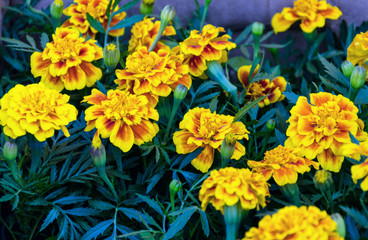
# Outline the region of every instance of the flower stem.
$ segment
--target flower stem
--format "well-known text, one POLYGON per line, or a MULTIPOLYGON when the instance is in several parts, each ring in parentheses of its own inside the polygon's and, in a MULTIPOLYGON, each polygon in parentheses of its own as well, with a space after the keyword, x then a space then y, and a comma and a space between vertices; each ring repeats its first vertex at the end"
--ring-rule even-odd
POLYGON ((166 144, 168 140, 168 138, 172 125, 174 119, 177 111, 180 105, 181 101, 176 101, 178 100, 174 99, 173 106, 170 116, 168 124, 166 130, 164 138, 163 144, 166 144))
POLYGON ((226 226, 226 240, 236 240, 238 232, 238 229, 240 225, 242 219, 245 214, 239 202, 232 206, 229 206, 225 205, 224 208, 224 219, 226 226))
POLYGON ((149 49, 149 52, 153 51, 155 48, 163 33, 168 23, 165 24, 162 20, 161 23, 161 24, 158 32, 152 44, 149 49))
POLYGON ((31 164, 30 171, 31 173, 35 173, 37 169, 41 164, 41 157, 45 143, 46 142, 40 142, 32 135, 28 135, 28 146, 30 147, 31 151, 31 164))
POLYGON ((106 174, 106 171, 104 166, 98 167, 96 166, 97 171, 102 179, 108 186, 113 194, 115 199, 118 200, 118 197, 113 185, 109 179, 106 174))
POLYGON ((202 29, 204 25, 205 20, 207 16, 208 9, 209 3, 208 5, 206 0, 206 3, 204 7, 202 16, 200 24, 200 28, 198 29, 202 29))
POLYGON ((354 102, 358 93, 360 89, 356 89, 350 86, 349 93, 349 99, 353 102, 354 102))

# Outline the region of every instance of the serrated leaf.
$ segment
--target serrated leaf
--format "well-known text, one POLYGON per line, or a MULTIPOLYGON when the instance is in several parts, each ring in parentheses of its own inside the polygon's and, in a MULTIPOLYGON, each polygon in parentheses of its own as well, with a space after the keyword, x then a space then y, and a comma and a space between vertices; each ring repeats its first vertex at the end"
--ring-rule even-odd
POLYGON ((65 210, 63 211, 67 214, 73 215, 76 216, 86 216, 95 215, 99 213, 100 211, 90 208, 84 208, 80 207, 82 208, 76 208, 65 210))
POLYGON ((341 209, 345 212, 352 218, 354 219, 354 221, 364 228, 368 229, 368 220, 366 216, 364 214, 357 210, 356 209, 343 206, 340 206, 341 209))
POLYGON ((320 55, 318 55, 319 59, 323 65, 327 73, 344 86, 344 87, 349 88, 350 83, 349 82, 340 70, 337 69, 334 65, 329 62, 323 57, 320 55))
POLYGON ((134 0, 132 1, 131 1, 127 3, 121 7, 120 7, 118 11, 114 12, 112 15, 114 16, 118 14, 131 8, 139 2, 139 0, 134 0))
POLYGON ((149 224, 153 225, 152 224, 152 222, 149 218, 139 211, 135 209, 130 208, 120 207, 119 210, 130 219, 134 219, 140 222, 141 222, 141 219, 139 217, 140 215, 142 219, 149 224))
POLYGON ((153 176, 150 180, 150 182, 147 187, 146 194, 148 194, 163 176, 165 172, 165 170, 162 170, 160 171, 153 176))
POLYGON ((46 45, 49 41, 48 35, 47 34, 43 32, 41 35, 41 37, 40 41, 42 49, 46 48, 46 45))
POLYGON ((352 217, 348 216, 346 218, 347 237, 346 239, 353 240, 360 240, 360 235, 356 225, 353 220, 352 217))
POLYGON ((100 223, 95 226, 87 231, 82 237, 81 240, 87 240, 96 239, 99 235, 104 233, 105 231, 114 221, 111 219, 112 220, 107 220, 100 223))
POLYGON ((145 202, 158 213, 162 216, 164 216, 164 214, 159 204, 155 201, 148 197, 137 193, 137 195, 139 198, 145 202))
POLYGON ((0 202, 5 202, 10 200, 15 197, 15 194, 7 194, 5 195, 0 198, 0 202))
POLYGON ((60 213, 57 209, 53 208, 48 214, 42 225, 40 231, 39 229, 40 233, 42 231, 58 217, 60 213))
POLYGON ((220 94, 219 92, 216 92, 209 94, 196 99, 194 102, 194 104, 198 103, 202 103, 207 102, 207 101, 219 96, 220 94))
POLYGON ((190 207, 185 211, 171 224, 169 229, 164 236, 164 240, 173 238, 177 233, 183 229, 189 220, 190 218, 198 208, 194 207, 190 207))
POLYGON ((90 200, 89 202, 90 206, 94 208, 94 209, 103 210, 109 210, 115 208, 115 206, 107 202, 106 202, 99 200, 90 200))
POLYGON ((26 38, 30 45, 35 49, 37 49, 36 44, 34 38, 28 35, 26 35, 26 38))
POLYGON ((210 232, 208 220, 206 215, 205 212, 200 209, 198 209, 198 211, 200 215, 200 217, 202 228, 203 231, 207 238, 209 235, 209 230, 210 232))
POLYGON ((113 26, 108 29, 110 30, 114 30, 123 28, 132 26, 134 24, 137 22, 141 21, 144 17, 144 15, 133 15, 132 17, 126 18, 122 20, 113 26))
POLYGON ((84 196, 66 196, 68 197, 64 197, 53 202, 55 204, 60 204, 65 205, 77 203, 86 201, 92 198, 84 196))
POLYGON ((86 13, 87 19, 90 25, 99 32, 105 34, 105 30, 101 24, 100 22, 99 22, 95 19, 88 13, 86 13))
POLYGON ((257 102, 259 102, 266 98, 268 95, 264 96, 263 96, 249 103, 241 108, 235 116, 233 122, 235 122, 239 120, 251 109, 259 103, 257 102))

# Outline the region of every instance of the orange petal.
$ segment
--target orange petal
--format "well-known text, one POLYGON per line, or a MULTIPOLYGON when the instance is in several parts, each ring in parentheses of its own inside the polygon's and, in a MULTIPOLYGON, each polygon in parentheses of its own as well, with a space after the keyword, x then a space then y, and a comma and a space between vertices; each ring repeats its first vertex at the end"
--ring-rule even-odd
POLYGON ((83 89, 86 85, 86 75, 82 69, 78 66, 74 67, 72 67, 68 69, 68 71, 65 75, 61 76, 61 78, 64 83, 65 88, 68 90, 83 89))
POLYGON ((186 154, 192 152, 199 147, 195 144, 188 144, 188 138, 193 137, 193 134, 185 130, 181 130, 183 131, 178 131, 173 134, 173 141, 176 147, 176 149, 177 153, 182 154, 186 154))
POLYGON ((271 21, 271 24, 274 30, 275 34, 276 34, 279 32, 283 32, 290 28, 290 26, 297 20, 289 20, 285 19, 285 17, 280 13, 276 13, 273 17, 271 21))
POLYGON ((204 173, 209 171, 207 170, 212 166, 214 155, 214 149, 208 145, 206 146, 205 146, 203 150, 196 158, 192 160, 191 164, 197 169, 204 173))
POLYGON ((124 152, 128 152, 132 147, 134 143, 134 134, 130 126, 124 123, 119 123, 121 124, 116 124, 111 134, 110 139, 111 143, 118 147, 124 152))
POLYGON ((207 69, 206 62, 205 58, 202 56, 195 56, 193 55, 189 60, 188 64, 189 68, 189 72, 194 76, 198 77, 203 74, 206 69, 207 69))
POLYGON ((49 60, 43 60, 42 55, 42 53, 38 52, 34 52, 31 56, 31 72, 34 76, 35 78, 41 76, 43 76, 47 71, 48 73, 48 69, 51 63, 51 61, 49 60))
POLYGON ((87 96, 85 96, 83 101, 81 102, 88 102, 89 104, 100 105, 101 105, 101 102, 106 100, 107 98, 107 96, 103 93, 96 89, 92 89, 91 95, 87 96))
POLYGON ((151 122, 146 120, 142 120, 140 124, 136 125, 132 125, 130 126, 134 134, 134 142, 136 145, 140 145, 146 142, 147 142, 151 141, 158 131, 159 130, 157 124, 151 122))
POLYGON ((96 81, 101 79, 102 75, 102 70, 96 67, 92 64, 88 62, 84 61, 79 65, 84 72, 86 76, 86 83, 87 87, 91 87, 96 81))
POLYGON ((50 74, 47 72, 42 76, 41 81, 45 86, 49 88, 54 89, 60 92, 61 91, 64 89, 64 84, 60 77, 54 77, 50 74))
POLYGON ((244 146, 240 143, 237 141, 235 144, 235 149, 233 154, 231 158, 232 159, 238 160, 243 156, 244 156, 246 151, 244 146))
POLYGON ((291 184, 296 183, 298 175, 298 173, 297 172, 293 170, 288 168, 283 167, 279 169, 273 171, 273 177, 276 183, 280 186, 282 186, 286 184, 291 184))
POLYGON ((330 149, 326 149, 328 150, 325 150, 321 153, 317 155, 317 157, 318 161, 323 169, 326 170, 334 172, 339 172, 341 168, 344 158, 344 156, 336 156, 330 149))

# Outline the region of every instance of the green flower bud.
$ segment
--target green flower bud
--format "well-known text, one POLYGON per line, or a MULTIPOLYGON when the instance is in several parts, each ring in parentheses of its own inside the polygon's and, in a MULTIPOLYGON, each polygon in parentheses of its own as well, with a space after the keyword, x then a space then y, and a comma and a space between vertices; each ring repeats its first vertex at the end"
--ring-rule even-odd
POLYGON ((105 66, 107 67, 109 71, 111 71, 115 69, 120 60, 120 51, 115 44, 111 43, 105 46, 103 50, 103 58, 105 66))
POLYGON ((50 9, 50 13, 52 17, 52 18, 56 19, 60 19, 62 15, 64 7, 64 4, 62 0, 56 0, 51 4, 50 9))
POLYGON ((166 5, 161 12, 161 21, 164 22, 168 23, 175 17, 176 11, 174 7, 170 5, 166 5))
POLYGON ((280 186, 281 191, 287 199, 295 205, 297 206, 301 206, 300 194, 298 186, 295 182, 294 184, 286 184, 282 186, 280 186))
POLYGON ((334 189, 334 184, 331 173, 325 170, 320 170, 318 171, 317 171, 313 179, 314 184, 316 189, 317 189, 322 192, 325 193, 328 191, 331 191, 331 193, 334 189))
POLYGON ((268 131, 272 131, 274 130, 276 125, 276 121, 273 119, 269 119, 266 124, 267 129, 268 131))
POLYGON ((336 230, 341 237, 345 238, 346 234, 346 229, 344 220, 342 216, 338 213, 333 213, 332 215, 331 213, 331 217, 337 224, 337 230, 336 230))
POLYGON ((144 15, 151 14, 153 10, 153 3, 151 4, 147 4, 146 1, 142 1, 140 5, 140 13, 144 15))
POLYGON ((356 89, 360 89, 364 84, 366 79, 367 73, 366 69, 363 67, 358 66, 356 67, 355 67, 350 77, 350 83, 352 87, 352 88, 356 89))
POLYGON ((169 185, 170 195, 174 195, 174 197, 176 193, 180 191, 182 187, 182 183, 179 180, 173 179, 170 183, 169 185))
POLYGON ((18 151, 17 144, 9 141, 7 141, 4 146, 3 149, 3 155, 6 161, 15 161, 15 160, 17 156, 18 151))
POLYGON ((207 6, 211 3, 212 0, 206 0, 205 3, 207 6))
POLYGON ((220 151, 223 161, 227 163, 231 158, 232 157, 235 150, 235 146, 237 139, 235 135, 236 134, 230 133, 226 135, 221 145, 221 151, 220 151))
POLYGON ((177 100, 181 101, 186 97, 188 90, 188 88, 184 85, 181 84, 177 85, 174 91, 174 99, 177 100))
POLYGON ((259 22, 254 22, 252 25, 252 34, 256 36, 261 36, 263 33, 264 28, 264 24, 259 22))
POLYGON ((98 168, 104 168, 106 163, 106 152, 105 148, 100 139, 98 131, 96 131, 92 141, 92 145, 90 150, 93 162, 97 169, 98 168))
POLYGON ((347 61, 345 61, 341 64, 341 68, 344 75, 345 76, 349 78, 351 75, 354 69, 354 65, 349 61, 345 60, 347 61))

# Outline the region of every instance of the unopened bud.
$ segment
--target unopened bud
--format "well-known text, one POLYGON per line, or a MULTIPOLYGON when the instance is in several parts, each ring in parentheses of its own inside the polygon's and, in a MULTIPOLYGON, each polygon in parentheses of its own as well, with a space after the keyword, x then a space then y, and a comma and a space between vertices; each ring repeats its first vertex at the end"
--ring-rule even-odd
POLYGON ((226 135, 221 145, 221 152, 220 150, 221 156, 224 162, 228 162, 231 158, 233 155, 235 150, 235 146, 237 139, 235 134, 231 133, 230 133, 226 135))
POLYGON ((170 183, 169 185, 170 195, 174 195, 174 197, 176 193, 180 191, 182 187, 182 183, 179 180, 173 179, 170 183))
POLYGON ((353 89, 359 89, 364 85, 367 74, 367 72, 365 68, 360 66, 356 66, 358 67, 355 67, 350 77, 350 83, 353 89))
POLYGON ((295 183, 291 184, 287 184, 280 186, 281 191, 287 199, 293 203, 294 205, 299 206, 301 205, 300 194, 298 185, 295 183))
POLYGON ((7 141, 4 146, 3 149, 3 155, 5 160, 8 161, 14 161, 16 159, 18 151, 17 144, 9 141, 7 141))
POLYGON ((254 22, 252 25, 251 31, 252 29, 252 34, 256 36, 261 36, 263 33, 264 28, 264 24, 259 22, 254 22))
POLYGON ((354 65, 349 61, 345 60, 347 61, 345 61, 341 64, 341 68, 344 75, 345 76, 349 78, 351 75, 354 69, 354 65))
POLYGON ((153 10, 153 8, 154 0, 143 0, 140 5, 140 13, 144 15, 151 14, 153 10))
POLYGON ((268 131, 272 131, 274 130, 276 125, 276 121, 273 119, 269 119, 266 124, 266 127, 268 131))
POLYGON ((108 69, 110 71, 115 69, 120 60, 120 51, 115 44, 111 43, 105 46, 103 50, 103 57, 105 65, 108 69))
POLYGON ((184 85, 180 84, 178 85, 177 85, 174 91, 174 99, 181 101, 186 97, 188 90, 188 88, 184 85))
POLYGON ((315 188, 324 193, 328 192, 326 191, 330 191, 332 192, 334 188, 334 184, 331 173, 325 170, 320 170, 318 171, 317 171, 313 179, 314 185, 315 183, 315 188))
POLYGON ((64 7, 64 4, 62 0, 56 0, 51 4, 50 9, 50 13, 52 17, 52 18, 56 19, 60 19, 62 15, 64 7))
POLYGON ((346 234, 346 231, 345 222, 342 216, 338 213, 335 213, 331 214, 331 217, 337 224, 336 232, 342 237, 345 238, 346 234))
POLYGON ((98 131, 96 131, 92 141, 91 152, 92 160, 94 164, 97 168, 100 167, 104 167, 106 163, 106 152, 105 148, 100 139, 98 131))
POLYGON ((164 22, 168 23, 175 17, 176 11, 174 7, 170 5, 166 5, 161 12, 161 21, 164 22))

